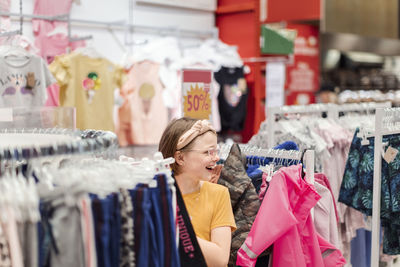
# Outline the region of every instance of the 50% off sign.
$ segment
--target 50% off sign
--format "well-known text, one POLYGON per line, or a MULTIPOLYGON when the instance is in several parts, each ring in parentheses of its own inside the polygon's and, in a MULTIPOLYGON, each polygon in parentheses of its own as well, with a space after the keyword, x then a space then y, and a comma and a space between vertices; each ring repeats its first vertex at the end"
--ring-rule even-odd
MULTIPOLYGON (((189 117, 197 119, 202 119, 211 120, 212 116, 211 97, 211 87, 210 85, 212 74, 210 71, 199 70, 200 74, 203 74, 204 77, 198 74, 197 81, 192 80, 189 82, 184 80, 183 85, 183 116, 189 117), (204 80, 200 81, 201 78, 204 78, 204 80), (204 75, 204 72, 209 75, 204 75)), ((192 78, 189 74, 189 78, 192 78)))

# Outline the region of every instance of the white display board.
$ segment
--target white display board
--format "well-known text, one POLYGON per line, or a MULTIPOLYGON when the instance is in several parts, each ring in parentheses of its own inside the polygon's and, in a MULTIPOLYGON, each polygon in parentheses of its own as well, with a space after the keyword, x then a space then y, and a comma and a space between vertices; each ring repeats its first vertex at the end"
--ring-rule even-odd
POLYGON ((286 73, 286 66, 284 62, 270 62, 266 64, 266 107, 279 107, 284 105, 284 89, 286 73))

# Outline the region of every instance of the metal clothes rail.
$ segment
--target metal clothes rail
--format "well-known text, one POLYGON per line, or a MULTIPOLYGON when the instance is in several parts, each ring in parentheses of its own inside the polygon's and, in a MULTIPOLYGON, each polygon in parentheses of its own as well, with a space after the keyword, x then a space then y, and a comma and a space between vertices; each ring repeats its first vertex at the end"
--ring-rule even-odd
POLYGON ((388 102, 376 103, 373 102, 369 103, 356 103, 337 105, 339 104, 320 104, 302 105, 298 105, 278 107, 266 107, 268 139, 267 141, 268 147, 273 147, 275 138, 276 117, 277 115, 294 114, 319 114, 326 113, 329 118, 336 120, 338 119, 341 112, 368 111, 373 111, 379 108, 390 107, 392 103, 388 102))

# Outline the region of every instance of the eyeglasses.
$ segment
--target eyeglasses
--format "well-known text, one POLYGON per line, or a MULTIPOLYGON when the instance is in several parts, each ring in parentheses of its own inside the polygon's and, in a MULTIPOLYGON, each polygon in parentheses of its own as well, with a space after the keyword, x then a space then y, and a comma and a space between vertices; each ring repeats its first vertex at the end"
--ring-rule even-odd
POLYGON ((217 148, 210 149, 206 150, 194 150, 196 149, 186 150, 186 151, 206 153, 211 157, 215 157, 220 155, 220 148, 218 145, 217 148))

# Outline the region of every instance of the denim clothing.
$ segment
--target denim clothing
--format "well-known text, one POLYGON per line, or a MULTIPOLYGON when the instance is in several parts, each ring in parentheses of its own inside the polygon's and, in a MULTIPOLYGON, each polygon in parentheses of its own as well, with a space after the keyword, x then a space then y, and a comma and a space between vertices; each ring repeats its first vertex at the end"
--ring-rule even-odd
POLYGON ((97 195, 91 195, 94 226, 96 244, 97 258, 98 267, 106 267, 119 266, 119 252, 120 242, 121 222, 119 209, 118 194, 112 194, 101 200, 97 195))
POLYGON ((353 267, 369 267, 371 266, 370 261, 371 263, 371 231, 369 231, 365 229, 358 229, 357 231, 357 235, 351 242, 351 263, 353 267))
POLYGON ((159 202, 157 206, 161 211, 162 217, 162 221, 156 224, 158 228, 162 227, 164 236, 163 240, 164 242, 164 247, 160 250, 164 252, 165 257, 163 266, 167 267, 174 266, 180 266, 180 263, 177 246, 175 239, 176 235, 174 213, 172 207, 172 195, 171 191, 168 187, 167 181, 167 177, 164 175, 156 175, 155 179, 158 181, 158 186, 160 194, 156 194, 159 198, 159 202))

